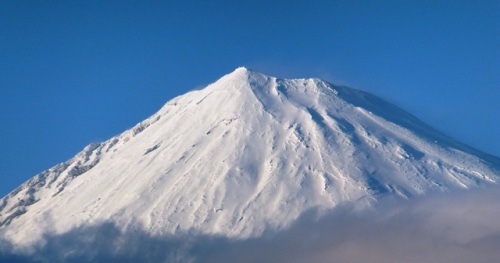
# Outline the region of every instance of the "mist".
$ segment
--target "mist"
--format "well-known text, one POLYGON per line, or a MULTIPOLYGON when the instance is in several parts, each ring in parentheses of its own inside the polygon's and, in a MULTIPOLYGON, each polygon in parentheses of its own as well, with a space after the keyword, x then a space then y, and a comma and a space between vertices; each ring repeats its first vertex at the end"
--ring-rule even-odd
POLYGON ((0 262, 293 262, 472 262, 495 262, 500 256, 500 187, 496 187, 442 194, 432 194, 410 200, 401 200, 391 199, 380 201, 375 207, 361 211, 347 205, 339 207, 328 213, 313 210, 306 213, 287 229, 279 231, 267 231, 262 237, 240 240, 220 236, 185 233, 172 236, 157 236, 151 235, 139 227, 131 228, 124 232, 112 222, 104 222, 98 225, 77 228, 59 235, 44 235, 44 241, 28 249, 22 249, 4 240, 0 240, 0 262))

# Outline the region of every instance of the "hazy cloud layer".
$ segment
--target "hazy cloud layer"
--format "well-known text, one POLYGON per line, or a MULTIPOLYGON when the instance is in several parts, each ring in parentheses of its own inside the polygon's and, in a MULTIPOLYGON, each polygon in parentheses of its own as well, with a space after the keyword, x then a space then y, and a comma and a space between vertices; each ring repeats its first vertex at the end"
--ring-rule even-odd
POLYGON ((277 233, 268 233, 262 237, 245 240, 234 240, 222 237, 191 235, 184 235, 164 237, 154 237, 138 229, 122 233, 113 223, 105 223, 97 226, 75 229, 62 235, 46 236, 46 243, 33 248, 34 251, 15 254, 12 245, 5 241, 0 242, 1 249, 0 262, 420 262, 496 262, 500 256, 500 187, 467 191, 450 194, 433 195, 409 201, 385 201, 373 210, 360 212, 356 212, 348 207, 339 208, 332 213, 319 217, 317 212, 313 211, 305 215, 287 230, 277 233))

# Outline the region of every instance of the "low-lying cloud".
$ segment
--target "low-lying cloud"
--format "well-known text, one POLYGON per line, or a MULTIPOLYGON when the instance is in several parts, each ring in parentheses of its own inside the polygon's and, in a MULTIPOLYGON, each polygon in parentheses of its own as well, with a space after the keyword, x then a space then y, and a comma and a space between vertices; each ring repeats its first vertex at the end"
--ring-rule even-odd
POLYGON ((187 234, 172 236, 152 236, 138 228, 123 232, 111 222, 89 227, 80 227, 61 235, 49 235, 45 237, 46 242, 24 252, 15 250, 13 245, 4 240, 0 242, 0 262, 293 262, 453 262, 496 262, 500 256, 500 187, 445 194, 435 194, 407 201, 385 200, 372 210, 356 211, 348 207, 342 207, 329 214, 318 216, 318 211, 311 211, 303 216, 287 230, 275 233, 267 233, 262 237, 243 240, 238 240, 217 236, 187 234))

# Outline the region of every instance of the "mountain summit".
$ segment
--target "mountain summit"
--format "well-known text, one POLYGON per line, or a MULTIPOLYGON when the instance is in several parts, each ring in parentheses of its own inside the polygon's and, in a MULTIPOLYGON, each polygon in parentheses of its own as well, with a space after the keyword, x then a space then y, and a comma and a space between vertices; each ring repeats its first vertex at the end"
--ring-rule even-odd
POLYGON ((137 223, 151 233, 164 234, 190 232, 241 238, 261 235, 265 229, 283 229, 306 211, 313 208, 330 209, 344 203, 366 206, 386 196, 407 198, 433 191, 444 191, 498 182, 500 171, 500 159, 480 152, 443 135, 394 105, 362 91, 333 85, 318 79, 278 79, 241 67, 203 89, 190 92, 169 101, 156 113, 131 129, 104 142, 87 146, 72 159, 57 165, 37 175, 0 200, 0 230, 7 239, 19 244, 37 240, 47 231, 62 233, 75 227, 111 221, 124 228, 137 223))

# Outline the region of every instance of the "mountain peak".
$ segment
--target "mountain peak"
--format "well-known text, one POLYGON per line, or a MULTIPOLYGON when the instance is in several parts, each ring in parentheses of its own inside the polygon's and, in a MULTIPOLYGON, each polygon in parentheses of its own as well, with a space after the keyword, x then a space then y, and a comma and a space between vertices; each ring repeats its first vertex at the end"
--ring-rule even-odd
POLYGON ((242 73, 246 74, 250 71, 251 71, 250 69, 244 66, 239 66, 241 67, 237 67, 233 72, 234 73, 242 73))
MULTIPOLYGON (((399 108, 373 96, 347 88, 335 87, 316 79, 279 79, 239 67, 206 88, 180 96, 165 105, 159 112, 131 129, 104 142, 87 147, 73 158, 39 174, 0 200, 0 229, 6 237, 20 243, 42 236, 45 224, 61 232, 77 226, 97 222, 113 221, 126 228, 136 221, 153 233, 172 233, 196 231, 207 234, 219 234, 234 237, 259 236, 267 229, 283 229, 311 208, 332 209, 339 204, 348 202, 363 206, 386 196, 410 197, 428 192, 468 187, 498 181, 499 167, 488 165, 484 157, 450 142, 399 108)), ((491 157, 489 163, 500 163, 496 157, 491 157)))
POLYGON ((242 66, 235 69, 235 70, 225 76, 237 77, 238 78, 242 78, 242 77, 246 78, 253 73, 252 72, 252 71, 246 67, 242 66))
POLYGON ((248 78, 257 77, 270 77, 262 73, 255 71, 252 69, 242 66, 237 68, 234 71, 226 75, 233 76, 244 77, 248 78))
POLYGON ((238 67, 233 71, 225 75, 212 84, 218 89, 228 89, 235 88, 240 89, 251 88, 251 86, 262 86, 269 78, 269 76, 254 71, 246 67, 238 67))

